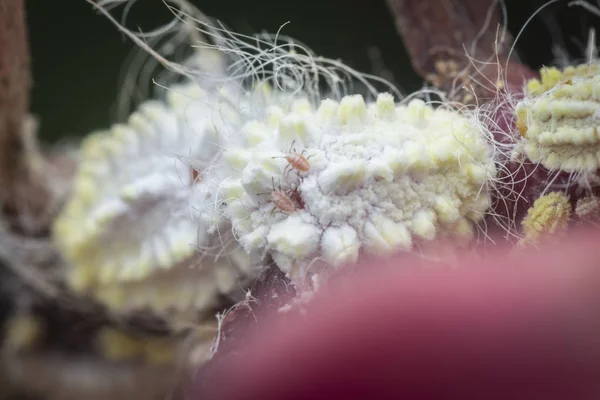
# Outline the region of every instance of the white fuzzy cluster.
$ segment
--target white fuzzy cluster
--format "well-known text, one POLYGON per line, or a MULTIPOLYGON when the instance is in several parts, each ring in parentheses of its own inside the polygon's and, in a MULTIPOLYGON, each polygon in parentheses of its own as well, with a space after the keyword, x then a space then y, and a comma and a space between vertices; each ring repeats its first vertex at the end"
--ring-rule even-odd
POLYGON ((528 96, 516 106, 517 125, 523 137, 519 149, 533 162, 540 163, 549 170, 558 170, 570 173, 593 173, 600 168, 600 77, 599 73, 600 67, 596 64, 583 64, 576 67, 569 67, 562 71, 555 68, 546 68, 541 70, 541 81, 533 80, 528 83, 528 96))
MULTIPOLYGON (((165 66, 196 83, 170 87, 167 102, 146 102, 126 123, 87 140, 83 152, 83 162, 69 202, 55 224, 55 238, 71 266, 70 281, 75 288, 89 292, 115 309, 205 310, 213 306, 218 294, 231 291, 240 277, 255 276, 254 261, 268 254, 299 288, 317 278, 310 267, 316 259, 328 270, 357 260, 362 252, 385 254, 401 250, 408 251, 447 239, 458 246, 472 242, 476 226, 491 205, 489 182, 495 178, 495 167, 486 135, 479 131, 480 125, 468 115, 441 107, 436 109, 419 100, 397 105, 391 94, 379 94, 376 101, 367 105, 361 95, 346 96, 356 81, 371 94, 379 93, 372 83, 384 81, 354 71, 338 61, 319 57, 304 47, 277 35, 260 35, 252 39, 197 20, 198 30, 215 44, 200 44, 204 56, 208 49, 231 58, 225 72, 220 61, 214 70, 188 62, 182 65, 165 59, 136 35, 119 24, 106 9, 98 8, 126 34, 165 66), (334 100, 322 100, 323 88, 334 100)), ((388 84, 385 89, 392 93, 397 89, 388 84)))
POLYGON ((276 262, 297 284, 313 277, 307 268, 317 259, 334 266, 356 261, 362 251, 384 254, 400 250, 410 250, 421 243, 444 238, 463 244, 470 242, 474 235, 474 224, 481 220, 491 203, 487 183, 496 173, 487 142, 471 120, 456 112, 434 108, 417 99, 406 105, 397 105, 391 95, 381 94, 373 104, 366 104, 361 95, 345 96, 340 102, 325 99, 316 110, 310 102, 300 99, 285 107, 281 103, 269 107, 264 118, 246 123, 240 131, 240 138, 224 150, 224 178, 219 183, 217 193, 222 215, 231 222, 235 236, 248 252, 261 250, 270 254, 276 262))
POLYGON ((73 288, 93 294, 114 309, 119 311, 148 308, 161 313, 170 310, 196 310, 211 307, 220 291, 231 291, 238 281, 238 275, 244 276, 249 273, 250 260, 238 247, 229 245, 208 234, 208 228, 193 217, 197 209, 203 209, 205 171, 219 151, 219 133, 239 120, 240 116, 233 107, 225 102, 227 98, 223 92, 221 96, 210 95, 193 84, 172 87, 166 102, 148 101, 129 117, 128 123, 114 126, 111 130, 88 137, 82 147, 82 160, 69 202, 55 222, 54 238, 71 266, 68 278, 73 288))

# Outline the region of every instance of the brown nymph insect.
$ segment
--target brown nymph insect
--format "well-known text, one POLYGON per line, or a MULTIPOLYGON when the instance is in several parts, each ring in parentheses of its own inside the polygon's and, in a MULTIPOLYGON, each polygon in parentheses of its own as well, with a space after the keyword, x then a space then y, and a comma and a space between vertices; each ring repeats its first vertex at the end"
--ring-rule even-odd
POLYGON ((280 210, 286 212, 292 212, 296 210, 296 205, 290 197, 282 191, 272 191, 271 194, 271 199, 275 207, 280 210))
POLYGON ((273 190, 269 193, 257 193, 260 195, 270 194, 271 200, 274 206, 272 212, 279 210, 286 213, 290 213, 294 211, 299 208, 298 204, 293 200, 299 197, 297 193, 297 189, 293 189, 285 191, 281 189, 281 184, 279 184, 279 188, 275 188, 274 179, 272 176, 273 190))
POLYGON ((285 177, 289 172, 289 168, 294 169, 299 172, 307 172, 310 170, 311 166, 308 160, 309 160, 311 156, 305 157, 304 155, 306 151, 305 149, 299 154, 294 150, 295 139, 291 144, 290 148, 285 156, 281 157, 272 157, 275 158, 285 158, 289 165, 285 168, 284 173, 285 177))

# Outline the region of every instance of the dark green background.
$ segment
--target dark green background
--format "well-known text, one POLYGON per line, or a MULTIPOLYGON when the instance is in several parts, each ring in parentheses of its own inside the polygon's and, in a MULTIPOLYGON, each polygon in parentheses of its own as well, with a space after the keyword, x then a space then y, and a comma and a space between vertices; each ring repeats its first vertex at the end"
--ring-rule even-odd
MULTIPOLYGON (((41 137, 50 142, 62 137, 79 136, 93 129, 105 127, 116 120, 114 104, 118 91, 120 73, 125 59, 133 45, 103 17, 99 15, 83 0, 27 0, 34 82, 32 110, 41 117, 41 137)), ((407 91, 419 88, 422 82, 412 71, 402 44, 383 0, 307 0, 297 1, 275 0, 195 0, 195 4, 207 14, 221 20, 231 29, 248 34, 264 31, 275 32, 283 23, 290 21, 283 32, 304 42, 320 55, 340 59, 356 69, 372 73, 374 67, 368 55, 370 47, 377 47, 381 52, 385 66, 392 71, 396 82, 407 91)), ((582 56, 577 41, 586 41, 588 28, 598 21, 582 9, 568 8, 566 0, 544 11, 527 29, 517 45, 525 62, 537 67, 551 62, 552 58, 548 25, 557 28, 557 36, 564 40, 574 56, 582 56)), ((160 0, 138 0, 137 11, 128 21, 149 30, 167 19, 168 13, 160 0)), ((509 26, 514 33, 544 1, 509 1, 507 5, 509 14, 509 26)))

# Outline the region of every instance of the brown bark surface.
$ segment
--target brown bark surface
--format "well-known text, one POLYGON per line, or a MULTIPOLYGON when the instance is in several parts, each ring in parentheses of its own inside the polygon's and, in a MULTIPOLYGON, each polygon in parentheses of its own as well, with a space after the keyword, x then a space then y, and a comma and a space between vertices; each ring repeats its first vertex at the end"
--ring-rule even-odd
POLYGON ((2 212, 14 226, 29 233, 38 229, 34 226, 43 218, 50 193, 42 176, 43 160, 37 151, 35 137, 35 125, 28 115, 29 101, 29 93, 31 85, 29 52, 24 5, 24 0, 1 0, 0 5, 0 203, 2 212))
POLYGON ((473 102, 477 97, 480 101, 493 96, 495 92, 509 86, 516 88, 520 87, 524 77, 531 77, 535 75, 529 68, 508 57, 512 41, 511 35, 503 29, 501 16, 497 0, 386 0, 411 58, 412 64, 416 72, 432 84, 450 94, 451 98, 466 103, 473 102))

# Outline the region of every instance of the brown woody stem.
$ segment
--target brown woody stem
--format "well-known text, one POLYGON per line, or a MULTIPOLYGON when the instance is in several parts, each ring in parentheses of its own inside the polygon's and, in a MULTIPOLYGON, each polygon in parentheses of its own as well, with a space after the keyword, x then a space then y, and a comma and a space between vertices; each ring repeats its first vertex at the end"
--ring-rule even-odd
POLYGON ((42 176, 42 159, 37 150, 34 130, 31 117, 28 116, 29 94, 31 84, 29 51, 24 4, 24 0, 1 0, 0 5, 0 202, 2 214, 16 227, 29 232, 39 229, 38 222, 45 214, 50 193, 42 176))
POLYGON ((510 35, 503 30, 496 0, 386 0, 395 19, 397 28, 404 41, 416 72, 435 86, 448 92, 454 98, 467 102, 473 100, 471 93, 480 98, 489 97, 496 90, 502 90, 506 84, 521 85, 524 76, 533 76, 528 67, 508 58, 511 41, 510 35))

